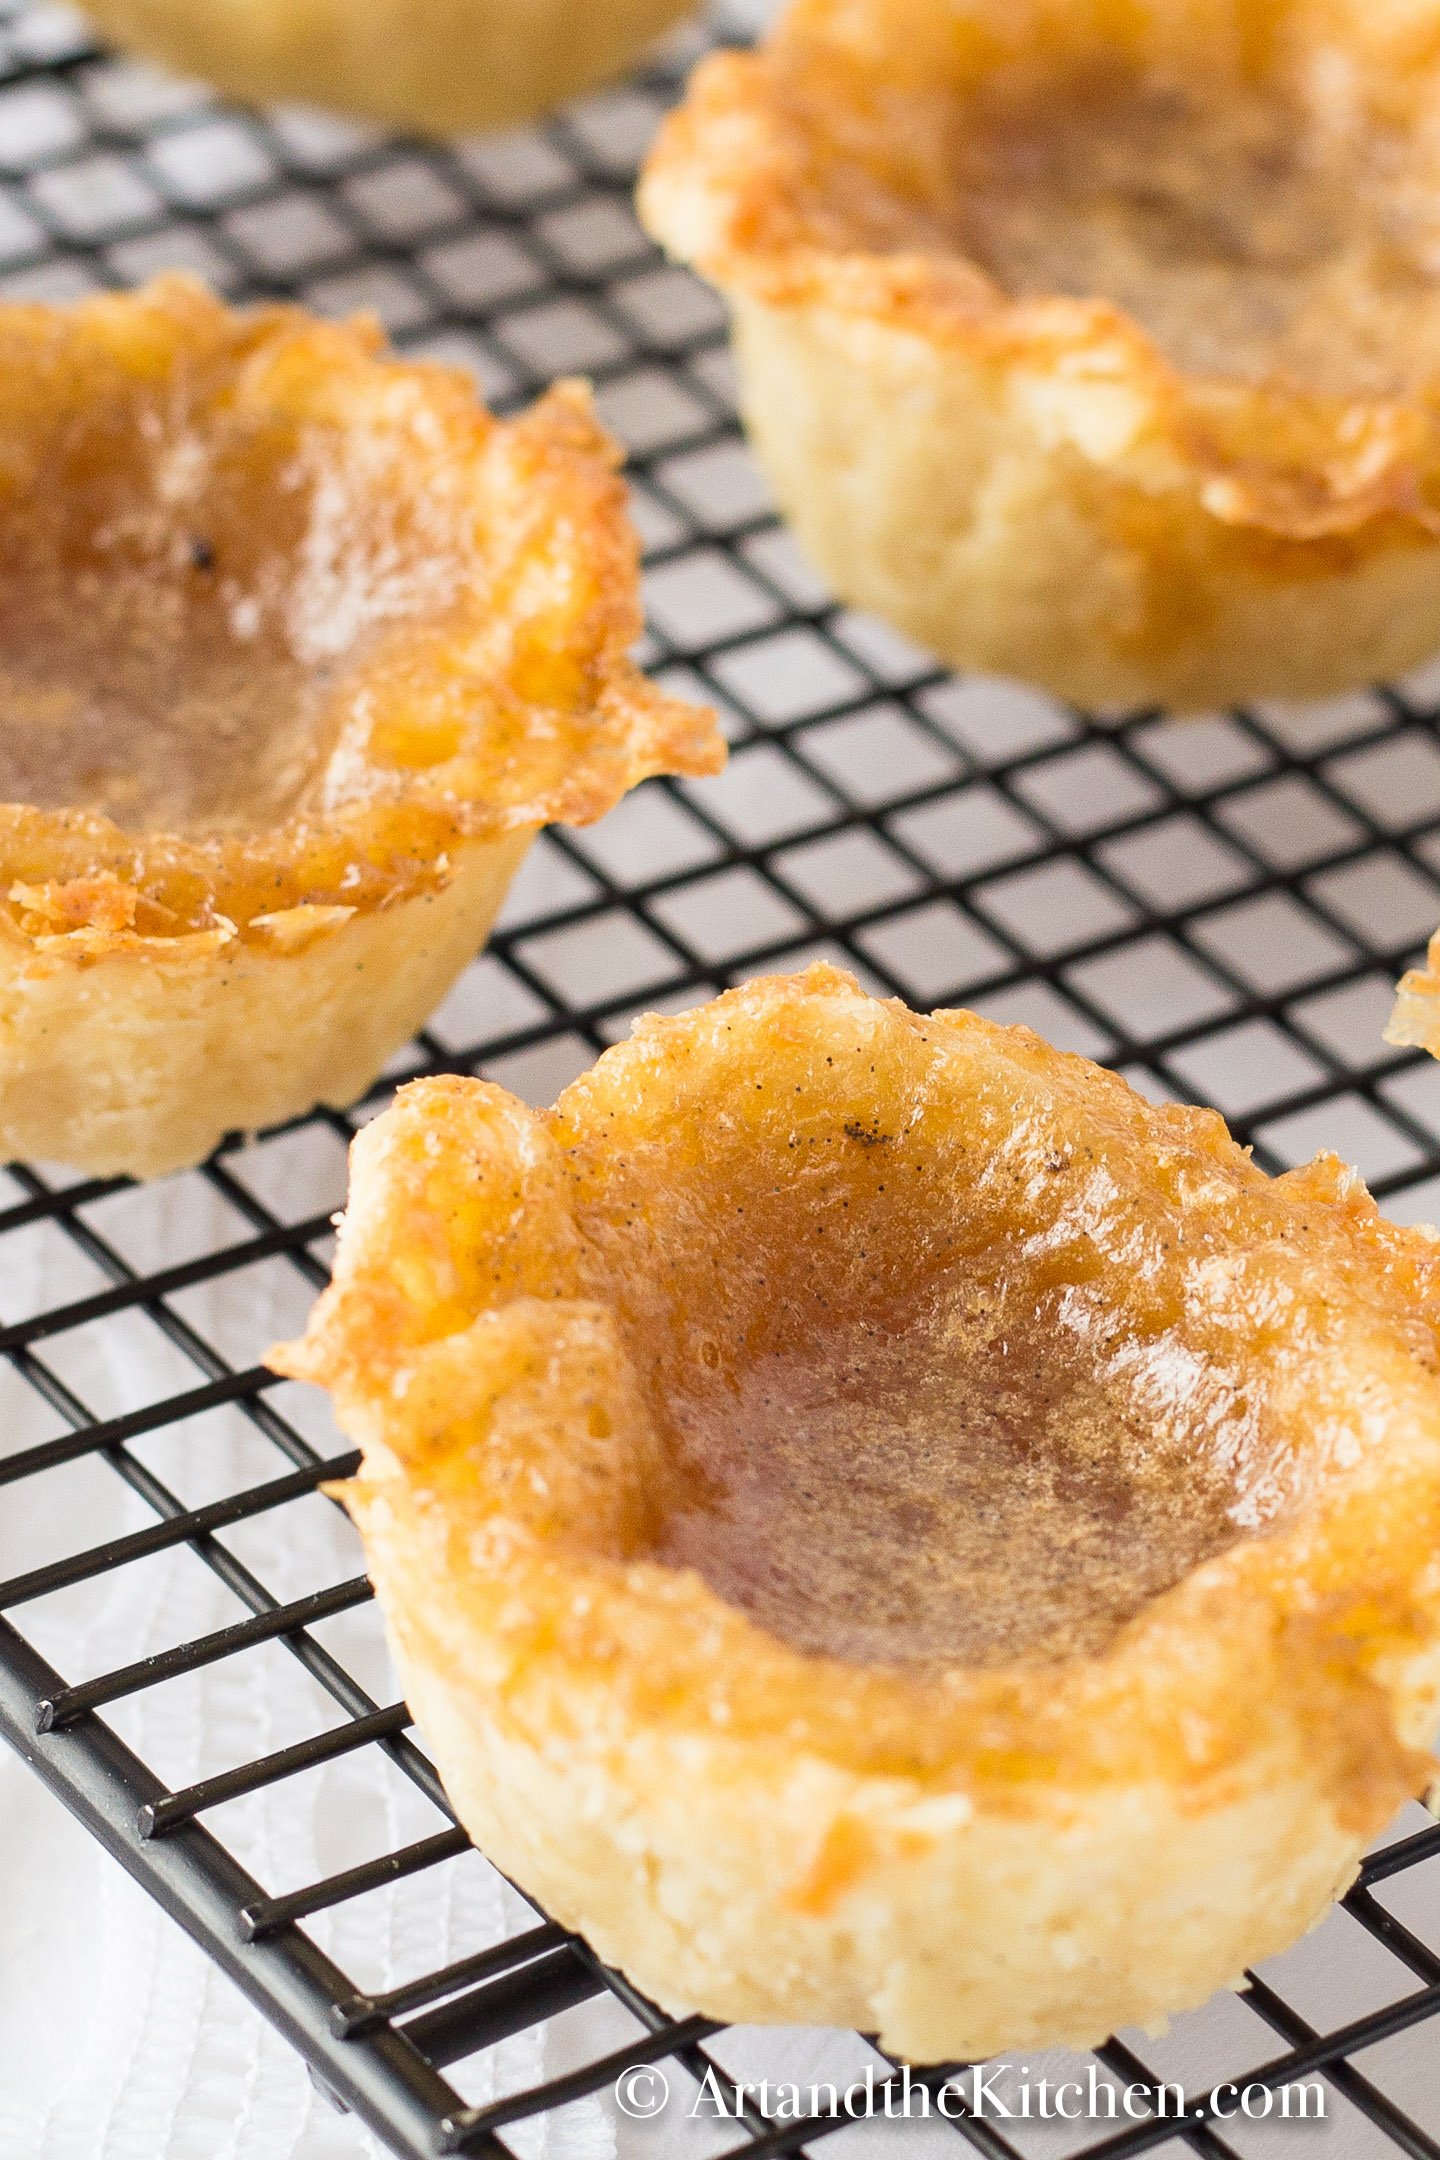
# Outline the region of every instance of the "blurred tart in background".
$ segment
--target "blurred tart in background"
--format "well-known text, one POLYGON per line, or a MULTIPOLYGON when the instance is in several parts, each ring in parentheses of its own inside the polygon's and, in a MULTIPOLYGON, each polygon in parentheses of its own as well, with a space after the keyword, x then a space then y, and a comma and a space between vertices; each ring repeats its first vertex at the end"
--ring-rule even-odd
POLYGON ((462 1820, 487 1856, 673 2014, 858 2027, 909 2060, 978 2059, 1006 2047, 1083 2044, 1194 2005, 1317 1920, 1401 1802, 1426 1787, 1440 1687, 1440 1245, 1382 1220, 1356 1175, 1330 1156, 1271 1181, 1207 1111, 1149 1105, 1115 1075, 967 1012, 917 1015, 825 967, 751 983, 677 1019, 647 1019, 542 1114, 479 1080, 420 1080, 356 1138, 334 1284, 275 1368, 326 1385, 364 1466, 342 1493, 359 1525, 406 1691, 462 1820))
POLYGON ((307 102, 424 135, 447 135, 517 124, 617 75, 654 40, 693 9, 693 0, 84 0, 86 12, 105 36, 246 100, 307 102))
POLYGON ((795 0, 765 47, 705 60, 654 150, 640 191, 643 218, 669 249, 722 287, 732 307, 747 426, 784 511, 842 598, 874 609, 950 662, 1015 673, 1086 705, 1208 707, 1262 694, 1316 696, 1407 669, 1440 643, 1440 0, 1074 0, 795 0))
POLYGON ((628 657, 639 630, 638 553, 611 444, 580 385, 560 386, 513 423, 492 419, 462 372, 390 359, 374 326, 325 324, 286 307, 230 312, 194 282, 169 278, 133 295, 0 309, 0 1153, 51 1158, 96 1174, 162 1172, 199 1159, 230 1129, 249 1129, 358 1096, 482 943, 531 837, 550 818, 592 821, 649 773, 715 771, 724 752, 709 716, 652 690, 628 657))

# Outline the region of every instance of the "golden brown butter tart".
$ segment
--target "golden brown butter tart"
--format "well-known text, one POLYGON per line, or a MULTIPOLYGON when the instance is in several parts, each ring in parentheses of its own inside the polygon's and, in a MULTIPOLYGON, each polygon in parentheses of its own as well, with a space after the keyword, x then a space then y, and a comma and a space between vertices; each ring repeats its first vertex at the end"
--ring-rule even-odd
POLYGON ((460 370, 393 359, 375 325, 324 323, 286 306, 231 311, 193 282, 170 277, 134 294, 0 309, 0 1148, 101 1170, 155 1171, 197 1158, 223 1134, 356 1096, 483 940, 529 837, 549 818, 593 819, 651 771, 713 771, 724 754, 710 718, 652 691, 628 655, 639 630, 638 554, 611 445, 579 385, 561 386, 515 422, 494 420, 460 370))
POLYGON ((357 1139, 334 1284, 278 1369, 325 1384, 365 1460, 344 1496, 360 1526, 409 1697, 481 1849, 668 2007, 732 2018, 855 2024, 922 2060, 1095 2037, 1196 2001, 1312 1922, 1402 1799, 1426 1784, 1440 1695, 1440 1247, 1433 1232, 1387 1225, 1353 1172, 1329 1156, 1272 1181, 1206 1111, 1148 1104, 1115 1075, 967 1012, 916 1015, 825 967, 749 984, 679 1018, 647 1020, 541 1114, 481 1081, 420 1081, 357 1139))

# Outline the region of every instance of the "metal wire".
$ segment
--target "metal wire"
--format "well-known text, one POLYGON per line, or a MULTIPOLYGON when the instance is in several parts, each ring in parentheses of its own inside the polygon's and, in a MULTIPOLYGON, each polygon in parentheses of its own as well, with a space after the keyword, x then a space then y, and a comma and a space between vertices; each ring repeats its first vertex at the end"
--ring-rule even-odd
MULTIPOLYGON (((721 781, 650 784, 596 831, 546 836, 489 947, 397 1070, 480 1070, 545 1101, 644 1007, 676 1008, 759 969, 826 952, 913 1004, 968 1003, 1114 1063, 1151 1094, 1214 1100, 1271 1169, 1333 1145, 1403 1219, 1440 1214, 1440 1067, 1379 1037, 1393 982, 1440 916, 1440 671, 1306 715, 1256 709, 1177 724, 1148 713, 1094 721, 1009 685, 951 679, 878 626, 834 608, 775 523, 735 427, 720 314, 710 294, 654 257, 628 207, 635 160, 688 55, 526 137, 442 151, 286 114, 242 115, 96 52, 70 15, 45 7, 0 14, 0 293, 56 297, 187 263, 237 297, 280 293, 328 310, 373 306, 402 345, 468 363, 501 408, 525 401, 558 372, 590 373, 604 414, 629 443, 637 516, 647 543, 649 659, 668 682, 720 705, 735 752, 721 781)), ((393 1084, 395 1071, 350 1118, 323 1112, 248 1149, 229 1142, 136 1243, 109 1227, 126 1186, 15 1166, 0 1202, 0 1265, 37 1238, 65 1257, 62 1295, 0 1323, 18 1416, 0 1443, 13 1520, 81 1465, 99 1469, 129 1496, 128 1525, 92 1547, 24 1567, 0 1591, 0 1731, 300 2048, 316 2076, 400 2154, 504 2153, 503 2128, 607 2088, 621 2066, 652 2060, 738 2095, 723 2034, 703 2020, 670 2021, 545 1916, 385 1991, 366 1990, 319 1947, 313 1924, 370 1893, 456 1861, 464 1833, 442 1826, 365 1862, 279 1892, 253 1877, 206 1818, 342 1756, 393 1769, 442 1813, 445 1796, 399 1705, 381 1702, 319 1631, 369 1598, 364 1577, 334 1577, 320 1538, 303 1582, 277 1585, 235 1534, 274 1520, 353 1461, 308 1438, 286 1392, 239 1342, 251 1270, 284 1269, 302 1305, 323 1280, 328 1213, 286 1166, 330 1158, 393 1084), (120 1738, 114 1719, 139 1697, 265 1645, 288 1652, 332 1707, 323 1729, 173 1789, 120 1738), (78 1681, 49 1667, 26 1610, 182 1547, 222 1586, 240 1617, 78 1681), (445 2068, 603 1994, 630 2013, 624 2046, 528 2089, 470 2108, 445 2068), (148 1443, 223 1415, 246 1433, 252 1470, 196 1501, 158 1474, 148 1443), (76 1346, 139 1325, 154 1382, 140 1402, 97 1404, 76 1346), (196 1253, 183 1235, 185 1194, 206 1192, 234 1233, 196 1253)), ((1249 1980, 1232 2012, 1246 2024, 1212 2072, 1275 2088, 1317 2073, 1356 2141, 1440 2160, 1440 2113, 1417 2083, 1414 2033, 1440 2009, 1440 1833, 1415 1810, 1317 1938, 1370 1945, 1358 2008, 1316 2022, 1312 1964, 1284 1962, 1249 1980)), ((1172 2140, 1211 2157, 1245 2150, 1197 2088, 1183 2115, 1101 2124, 1070 2151, 1115 2160, 1172 2140)), ((733 2151, 751 2158, 817 2149, 844 2121, 774 2121, 738 2097, 733 2151)), ((1167 2076, 1165 2045, 1131 2037, 1096 2050, 1096 2065, 1122 2084, 1167 2076)), ((1024 2154, 1028 2135, 961 2107, 953 2130, 991 2160, 1024 2154)))

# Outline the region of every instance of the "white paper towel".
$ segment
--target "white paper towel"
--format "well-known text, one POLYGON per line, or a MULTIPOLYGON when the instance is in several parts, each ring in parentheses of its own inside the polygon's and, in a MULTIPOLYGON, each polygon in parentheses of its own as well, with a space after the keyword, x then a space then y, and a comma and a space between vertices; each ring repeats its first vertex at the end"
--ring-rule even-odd
MULTIPOLYGON (((368 2160, 382 2148, 313 2088, 298 2057, 165 1913, 103 1852, 17 1758, 0 1753, 0 2160, 368 2160)), ((173 1785, 254 1758, 343 1719, 291 1654, 270 1644, 107 1711, 129 1744, 173 1785)), ((268 1890, 291 1888, 442 1827, 434 1810, 372 1748, 233 1804, 214 1826, 268 1890)), ((318 1918, 312 1932, 362 1986, 383 1987, 478 1948, 533 1917, 474 1855, 318 1918)), ((75 1680, 235 1619, 237 1603, 191 1552, 181 1548, 14 1616, 65 1678, 75 1680)), ((102 1464, 87 1463, 8 1487, 0 1495, 0 1573, 9 1574, 154 1519, 102 1464)), ((270 1584, 287 1595, 359 1572, 354 1534, 329 1502, 314 1498, 269 1514, 228 1539, 270 1584)), ((138 1451, 186 1495, 209 1496, 285 1472, 285 1460, 229 1412, 138 1444, 138 1451)), ((167 1394, 180 1375, 156 1375, 169 1346, 144 1327, 104 1323, 50 1354, 97 1409, 167 1394)), ((310 1293, 284 1261, 192 1292, 187 1314, 211 1339, 228 1332, 251 1357, 293 1326, 310 1293)), ((232 1242, 237 1226, 219 1195, 195 1176, 133 1196, 125 1229, 132 1258, 232 1242)), ((0 1315, 56 1305, 92 1286, 65 1238, 48 1228, 0 1241, 0 1315)), ((607 2107, 586 2101, 514 2140, 534 2160, 612 2160, 617 2146, 607 2107)), ((549 2067, 545 2034, 523 2032, 478 2060, 461 2080, 470 2100, 541 2079, 549 2067)), ((12 1450, 58 1425, 12 1374, 0 1402, 0 1445, 12 1450)), ((604 2005, 572 2015, 564 2040, 568 2068, 589 2015, 612 2044, 604 2005)))

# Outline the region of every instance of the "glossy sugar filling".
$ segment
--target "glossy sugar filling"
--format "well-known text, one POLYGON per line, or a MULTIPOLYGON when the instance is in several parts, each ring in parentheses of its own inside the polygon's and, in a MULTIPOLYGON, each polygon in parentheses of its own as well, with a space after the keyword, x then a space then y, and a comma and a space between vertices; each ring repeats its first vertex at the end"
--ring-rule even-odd
POLYGON ((356 696, 355 665, 373 645, 376 627, 449 599, 459 578, 453 549, 430 554, 398 526, 392 508, 377 513, 355 475, 318 469, 313 449, 275 429, 267 440, 213 445, 199 432, 158 447, 134 421, 94 429, 91 440, 56 459, 53 483, 0 502, 0 802, 101 812, 128 832, 192 835, 254 831, 281 823, 313 799, 356 696))
MULTIPOLYGON (((632 1338, 675 1468, 652 1553, 667 1565, 695 1568, 718 1595, 797 1648, 854 1662, 901 1665, 1045 1660, 1100 1652, 1154 1597, 1285 1510, 1295 1475, 1244 1385, 1185 1334, 1114 1304, 1100 1255, 1058 1269, 1025 1217, 967 1216, 963 1189, 860 1135, 814 1146, 804 1175, 799 1142, 776 1162, 760 1144, 745 1189, 724 1186, 695 1213, 681 1172, 666 1205, 698 1240, 685 1261, 636 1260, 658 1286, 658 1301, 632 1338)), ((1093 1202, 1077 1175, 1072 1206, 1085 1215, 1093 1202)), ((1051 1188, 1063 1204, 1070 1164, 1051 1188)))
POLYGON ((861 1663, 983 1663, 1099 1652, 1148 1601, 1240 1537, 1234 1479, 1178 1430, 1155 1429, 1087 1367, 1083 1354, 1049 1329, 987 1311, 982 1303, 896 1333, 855 1323, 815 1354, 777 1352, 759 1357, 726 1387, 689 1402, 680 1416, 689 1495, 668 1519, 658 1557, 695 1568, 719 1595, 798 1648, 861 1663))

